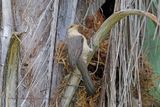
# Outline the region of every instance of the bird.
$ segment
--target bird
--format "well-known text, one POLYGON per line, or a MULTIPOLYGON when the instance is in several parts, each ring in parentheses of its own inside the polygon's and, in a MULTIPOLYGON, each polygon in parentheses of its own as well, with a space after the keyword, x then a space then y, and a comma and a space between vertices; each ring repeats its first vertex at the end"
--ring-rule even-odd
POLYGON ((68 51, 69 62, 72 68, 75 69, 77 67, 81 73, 82 74, 82 78, 84 82, 86 88, 89 95, 94 95, 95 93, 95 88, 92 80, 89 74, 87 67, 87 56, 89 52, 93 51, 89 46, 87 43, 87 40, 84 35, 81 34, 78 30, 79 27, 81 27, 77 24, 74 24, 70 26, 67 33, 68 33, 67 43, 68 51))

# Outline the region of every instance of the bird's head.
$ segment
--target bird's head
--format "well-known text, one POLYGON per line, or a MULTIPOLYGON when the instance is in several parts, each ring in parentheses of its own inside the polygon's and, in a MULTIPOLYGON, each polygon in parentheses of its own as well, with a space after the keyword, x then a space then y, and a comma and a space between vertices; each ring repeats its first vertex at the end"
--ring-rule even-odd
POLYGON ((79 31, 78 30, 80 26, 81 25, 74 24, 72 25, 68 28, 68 34, 69 36, 73 36, 80 35, 79 31))
POLYGON ((74 24, 68 27, 70 28, 67 30, 74 30, 72 29, 77 30, 79 30, 77 29, 81 26, 77 24, 74 24))

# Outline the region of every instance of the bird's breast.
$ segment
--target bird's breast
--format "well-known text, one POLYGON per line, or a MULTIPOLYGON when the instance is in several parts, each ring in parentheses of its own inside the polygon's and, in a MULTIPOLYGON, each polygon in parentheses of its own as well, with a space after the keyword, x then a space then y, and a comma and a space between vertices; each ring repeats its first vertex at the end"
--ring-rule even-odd
POLYGON ((84 40, 83 46, 83 50, 81 56, 85 62, 87 62, 87 58, 88 54, 91 50, 91 49, 88 45, 86 40, 84 40))

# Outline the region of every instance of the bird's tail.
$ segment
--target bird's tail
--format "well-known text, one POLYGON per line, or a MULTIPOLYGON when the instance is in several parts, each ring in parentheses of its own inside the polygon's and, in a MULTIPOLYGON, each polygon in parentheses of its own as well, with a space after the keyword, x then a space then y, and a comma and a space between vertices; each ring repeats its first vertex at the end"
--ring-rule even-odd
POLYGON ((96 90, 95 89, 93 82, 90 76, 87 68, 87 64, 81 59, 83 58, 79 58, 79 60, 77 62, 77 67, 81 73, 82 74, 82 78, 84 81, 84 83, 86 87, 87 91, 89 95, 94 95, 96 90))

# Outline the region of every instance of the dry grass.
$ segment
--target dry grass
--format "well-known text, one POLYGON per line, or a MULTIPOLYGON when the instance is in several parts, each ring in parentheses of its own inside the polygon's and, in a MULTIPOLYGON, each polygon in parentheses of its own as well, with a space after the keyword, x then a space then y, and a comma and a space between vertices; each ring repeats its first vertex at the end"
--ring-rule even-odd
MULTIPOLYGON (((96 107, 99 101, 101 89, 101 85, 102 81, 101 80, 103 76, 103 72, 104 68, 106 55, 107 51, 108 44, 107 39, 106 41, 102 43, 99 50, 94 56, 91 62, 90 63, 88 68, 91 73, 91 76, 97 90, 96 89, 96 94, 93 96, 88 97, 86 91, 86 90, 83 83, 80 85, 83 85, 79 87, 77 92, 76 94, 76 98, 75 103, 76 107, 96 107), (102 73, 99 73, 100 72, 102 73)), ((102 16, 100 16, 101 20, 97 22, 98 19, 100 14, 97 12, 96 18, 93 16, 89 16, 86 21, 88 21, 85 23, 87 23, 85 27, 83 26, 82 25, 79 29, 79 33, 80 32, 84 35, 85 35, 87 39, 91 38, 93 34, 100 26, 103 23, 104 19, 102 19, 102 16)), ((56 53, 56 59, 58 63, 64 65, 64 68, 67 73, 66 75, 71 72, 67 72, 70 71, 70 67, 67 59, 68 57, 67 53, 67 49, 66 45, 63 41, 58 44, 58 45, 56 53)), ((58 89, 59 91, 56 97, 56 99, 57 99, 61 98, 63 91, 67 85, 67 84, 66 80, 62 80, 61 84, 58 89)))
MULTIPOLYGON (((102 78, 104 74, 104 70, 106 58, 108 51, 109 40, 106 40, 102 43, 101 44, 99 50, 96 52, 89 65, 88 68, 91 73, 91 76, 95 85, 96 89, 96 94, 93 96, 87 96, 86 90, 84 87, 83 83, 80 85, 83 85, 79 87, 74 99, 74 105, 77 107, 97 107, 100 101, 101 90, 102 86, 102 78)), ((141 68, 136 72, 140 73, 135 75, 139 75, 140 86, 141 94, 143 105, 143 107, 148 107, 155 103, 155 99, 149 94, 149 90, 154 87, 153 76, 154 74, 152 69, 148 62, 145 58, 142 57, 137 60, 140 60, 141 64, 141 68)), ((102 17, 98 11, 97 10, 96 15, 92 16, 88 16, 86 20, 86 26, 81 26, 79 30, 82 34, 86 36, 87 39, 90 39, 92 36, 98 29, 103 22, 104 21, 103 16, 102 17)), ((66 46, 64 42, 60 42, 57 49, 56 60, 57 58, 58 63, 63 64, 66 71, 70 71, 69 68, 69 64, 67 60, 67 50, 66 46)), ((133 96, 136 98, 138 98, 138 92, 137 87, 133 87, 131 91, 132 91, 133 96)), ((61 84, 63 88, 62 89, 64 89, 67 84, 66 85, 66 81, 61 84)), ((63 94, 61 94, 57 96, 59 97, 60 96, 63 94)), ((116 81, 117 85, 119 81, 116 81)), ((61 91, 58 93, 62 93, 62 90, 61 91)), ((132 76, 135 76, 133 73, 132 76)))
MULTIPOLYGON (((153 97, 153 96, 150 95, 149 92, 153 87, 154 89, 155 83, 154 85, 153 77, 154 73, 151 67, 151 66, 146 59, 146 58, 143 57, 141 58, 140 59, 142 63, 142 65, 140 71, 138 71, 139 73, 140 78, 141 94, 143 105, 143 107, 149 107, 156 103, 156 101, 153 97)), ((135 86, 132 90, 133 92, 133 96, 136 98, 138 98, 138 90, 137 92, 136 88, 135 86)))

